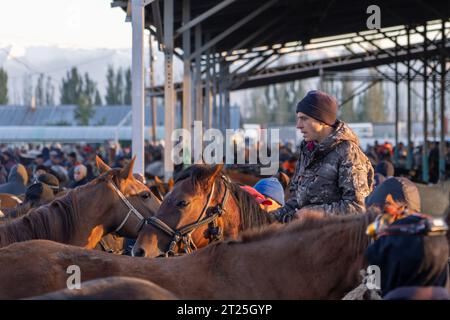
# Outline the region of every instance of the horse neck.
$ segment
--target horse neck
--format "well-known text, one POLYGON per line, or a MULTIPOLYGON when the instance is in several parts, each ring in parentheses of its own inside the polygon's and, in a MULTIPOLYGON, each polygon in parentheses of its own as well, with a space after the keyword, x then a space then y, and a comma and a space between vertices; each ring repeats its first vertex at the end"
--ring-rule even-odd
POLYGON ((44 206, 32 210, 26 214, 19 217, 11 221, 0 225, 0 246, 2 247, 10 244, 14 242, 18 242, 35 239, 46 239, 55 241, 68 243, 73 237, 75 226, 74 224, 77 220, 75 213, 70 209, 73 203, 72 193, 65 196, 59 199, 55 200, 44 206))
POLYGON ((5 246, 11 243, 35 239, 46 239, 69 244, 84 246, 90 245, 95 247, 96 243, 91 243, 90 239, 96 226, 101 225, 102 218, 110 205, 105 197, 98 196, 91 191, 92 186, 88 185, 71 191, 62 197, 54 200, 48 204, 35 209, 24 215, 0 226, 0 245, 5 246), (96 198, 104 201, 91 201, 96 198))
MULTIPOLYGON (((204 298, 221 299, 317 299, 342 298, 344 294, 357 286, 360 282, 359 270, 364 267, 364 250, 368 243, 364 232, 366 224, 359 220, 348 224, 329 226, 312 230, 300 230, 296 233, 281 229, 274 236, 259 240, 241 243, 229 242, 218 243, 178 259, 164 261, 165 268, 152 275, 148 274, 149 279, 173 292, 182 298, 200 299, 204 298), (172 274, 177 274, 177 281, 173 282, 169 279, 172 274), (248 284, 252 283, 253 290, 248 290, 248 284), (179 287, 179 283, 183 283, 183 287, 179 287)), ((157 266, 153 266, 145 272, 153 272, 157 266)))

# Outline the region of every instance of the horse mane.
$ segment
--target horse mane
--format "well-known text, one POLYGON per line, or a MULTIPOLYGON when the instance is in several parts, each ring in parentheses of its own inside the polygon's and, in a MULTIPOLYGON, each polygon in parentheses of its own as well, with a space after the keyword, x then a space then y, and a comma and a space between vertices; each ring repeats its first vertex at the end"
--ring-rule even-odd
POLYGON ((4 223, 0 227, 0 245, 2 247, 14 242, 24 241, 34 239, 46 239, 68 243, 75 232, 76 220, 78 219, 76 207, 76 192, 72 190, 65 195, 54 200, 48 204, 34 209, 30 211, 26 214, 9 222, 4 223), (52 234, 52 230, 54 226, 60 226, 60 230, 59 234, 52 234))
POLYGON ((241 229, 245 230, 270 224, 269 213, 262 209, 255 199, 247 192, 241 188, 238 184, 229 182, 227 185, 235 199, 236 202, 240 210, 241 224, 241 229))
POLYGON ((294 220, 290 223, 286 224, 275 224, 269 225, 263 228, 249 230, 241 234, 240 241, 244 243, 259 241, 288 234, 294 238, 300 234, 315 232, 323 233, 325 229, 330 228, 338 229, 345 225, 350 225, 354 224, 359 229, 356 231, 365 231, 365 229, 375 218, 381 211, 376 208, 370 208, 367 213, 354 215, 328 215, 321 212, 312 210, 304 212, 298 220, 294 220))
MULTIPOLYGON (((228 187, 231 194, 234 197, 235 201, 240 209, 241 229, 244 230, 265 225, 270 223, 270 220, 266 211, 262 209, 252 196, 245 191, 241 189, 239 184, 229 182, 225 182, 226 187, 228 187)), ((214 166, 197 165, 193 165, 179 173, 175 180, 175 183, 182 180, 189 178, 191 179, 191 183, 195 186, 204 184, 204 180, 209 177, 210 177, 214 170, 214 166)), ((218 190, 219 194, 223 193, 224 184, 218 183, 218 190)), ((215 182, 222 179, 221 175, 217 175, 215 182)))
POLYGON ((311 250, 311 254, 316 254, 316 248, 322 248, 329 246, 340 247, 338 235, 344 233, 350 236, 344 241, 348 242, 348 256, 353 259, 367 247, 369 243, 369 239, 365 232, 366 228, 375 218, 381 212, 376 209, 370 209, 366 214, 329 216, 322 213, 311 211, 304 214, 301 219, 295 220, 287 224, 273 224, 243 232, 238 240, 229 240, 221 242, 215 242, 204 248, 202 252, 209 257, 210 268, 213 270, 220 269, 225 255, 229 253, 233 254, 234 250, 240 245, 252 244, 268 240, 272 242, 279 241, 288 244, 288 241, 297 244, 301 250, 311 250), (304 241, 313 241, 308 243, 304 241))

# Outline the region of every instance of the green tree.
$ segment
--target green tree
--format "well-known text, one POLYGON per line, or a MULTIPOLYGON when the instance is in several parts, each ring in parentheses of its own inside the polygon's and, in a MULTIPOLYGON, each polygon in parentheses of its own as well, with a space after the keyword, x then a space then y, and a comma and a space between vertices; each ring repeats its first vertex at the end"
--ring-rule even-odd
POLYGON ((97 88, 95 95, 95 98, 94 105, 99 106, 103 105, 102 104, 102 102, 100 94, 97 88))
POLYGON ((111 66, 108 66, 106 78, 107 78, 107 83, 105 99, 107 105, 116 105, 117 103, 117 99, 115 81, 115 74, 113 66, 109 65, 111 66))
POLYGON ((93 105, 94 103, 97 90, 97 86, 95 82, 89 77, 88 73, 85 73, 84 77, 84 81, 82 85, 82 95, 83 95, 88 99, 89 105, 93 105))
POLYGON ((42 74, 40 74, 38 78, 37 83, 35 89, 35 100, 36 106, 42 106, 46 104, 45 98, 44 79, 44 75, 42 74))
POLYGON ((74 111, 74 117, 77 121, 79 125, 87 126, 88 125, 91 118, 94 114, 95 112, 92 106, 90 99, 83 93, 79 98, 78 102, 77 107, 74 111))
POLYGON ((6 71, 2 68, 0 68, 0 104, 8 104, 8 75, 6 71))
POLYGON ((69 71, 67 72, 66 77, 62 79, 62 83, 60 89, 61 95, 60 104, 78 104, 83 88, 83 80, 76 67, 74 67, 69 71))
MULTIPOLYGON (((386 109, 384 105, 384 95, 383 86, 381 80, 374 85, 365 93, 360 101, 360 106, 358 114, 359 121, 366 122, 385 122, 387 117, 387 113, 386 109)), ((371 74, 375 73, 372 69, 371 74)))
POLYGON ((124 105, 131 105, 132 101, 132 94, 131 96, 132 88, 131 69, 129 68, 128 68, 125 73, 125 84, 124 101, 124 105))
POLYGON ((31 75, 28 74, 23 77, 23 84, 22 86, 23 92, 22 96, 23 100, 23 105, 27 106, 31 106, 32 102, 33 94, 33 88, 32 79, 31 75))
POLYGON ((121 68, 119 68, 116 74, 115 92, 116 98, 116 105, 123 105, 124 99, 124 89, 123 76, 123 72, 121 68))
POLYGON ((45 105, 50 106, 54 106, 55 104, 54 99, 54 95, 55 89, 50 76, 48 76, 46 81, 45 94, 45 105))
MULTIPOLYGON (((340 111, 339 109, 340 114, 339 116, 343 121, 348 122, 354 122, 358 120, 357 115, 354 108, 354 99, 352 99, 340 106, 340 111)), ((342 103, 350 97, 353 93, 353 82, 347 81, 343 81, 342 83, 342 87, 340 99, 341 103, 342 103)))

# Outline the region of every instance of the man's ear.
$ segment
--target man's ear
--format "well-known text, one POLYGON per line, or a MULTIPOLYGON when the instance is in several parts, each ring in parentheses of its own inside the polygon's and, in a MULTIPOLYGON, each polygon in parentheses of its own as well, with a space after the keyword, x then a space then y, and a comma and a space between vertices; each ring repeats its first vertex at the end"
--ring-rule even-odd
POLYGON ((112 169, 97 155, 96 156, 96 164, 99 170, 100 174, 102 174, 112 169))
POLYGON ((120 174, 119 175, 121 179, 126 180, 130 179, 134 179, 133 174, 133 169, 136 156, 134 156, 130 162, 123 168, 120 170, 120 174))

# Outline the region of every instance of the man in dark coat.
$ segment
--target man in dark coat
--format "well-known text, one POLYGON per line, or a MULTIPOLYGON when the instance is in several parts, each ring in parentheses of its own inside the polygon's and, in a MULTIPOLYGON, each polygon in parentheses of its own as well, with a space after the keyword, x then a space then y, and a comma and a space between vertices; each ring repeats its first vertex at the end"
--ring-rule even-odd
POLYGON ((337 119, 338 104, 332 96, 320 91, 311 91, 297 104, 297 128, 302 131, 304 138, 300 146, 300 156, 296 166, 296 170, 291 185, 291 197, 283 207, 273 212, 279 221, 288 221, 300 209, 297 214, 302 214, 302 209, 323 211, 327 214, 356 214, 365 212, 364 200, 373 188, 373 168, 369 160, 359 146, 359 141, 355 133, 343 122, 337 119))

